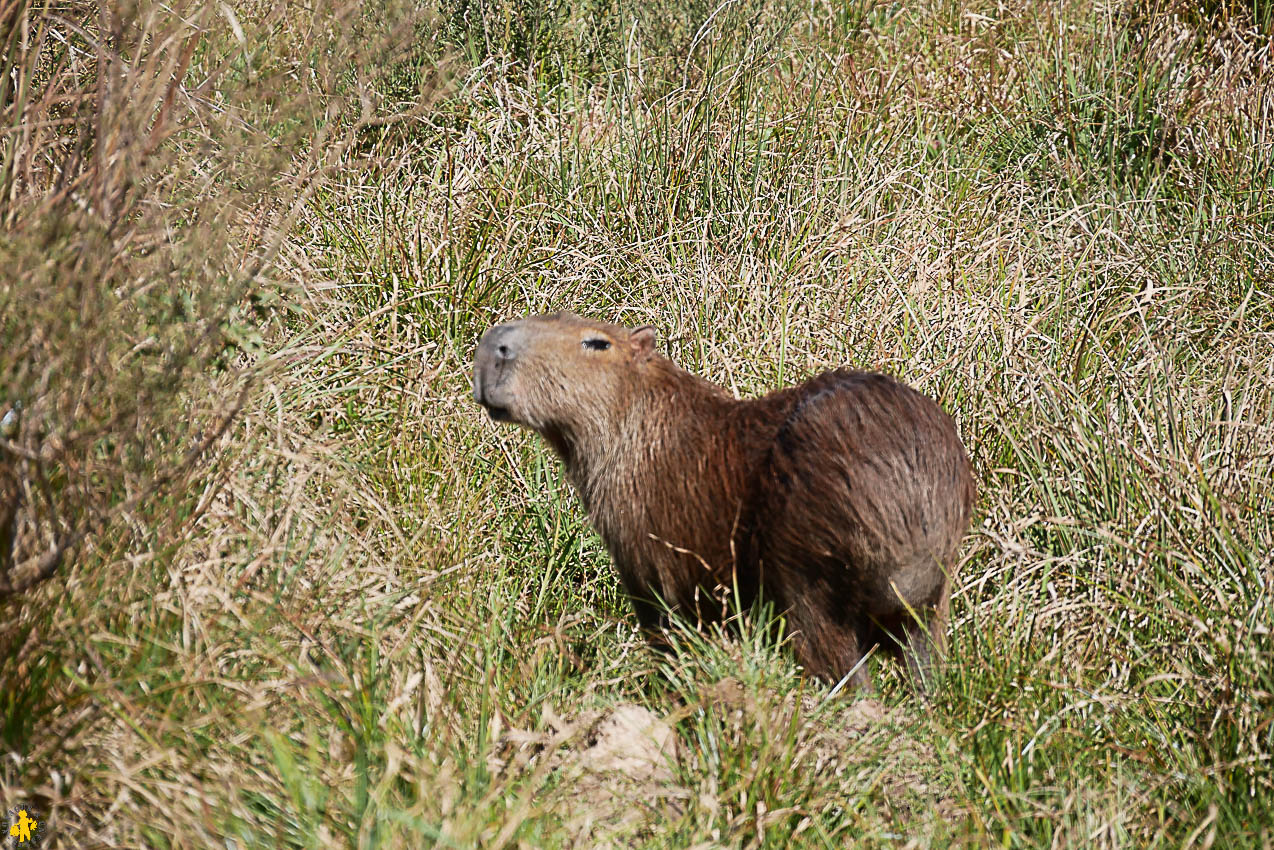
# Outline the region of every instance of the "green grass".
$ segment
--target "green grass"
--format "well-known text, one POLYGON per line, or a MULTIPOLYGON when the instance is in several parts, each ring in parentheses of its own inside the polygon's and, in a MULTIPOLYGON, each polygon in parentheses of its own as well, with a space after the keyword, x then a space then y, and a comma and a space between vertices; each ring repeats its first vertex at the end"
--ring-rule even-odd
MULTIPOLYGON (((245 190, 241 217, 282 227, 235 322, 253 341, 229 351, 256 382, 249 402, 196 477, 104 527, 53 580, 4 605, 1 793, 34 809, 57 846, 236 847, 924 847, 1264 847, 1274 842, 1274 498, 1274 140, 1267 110, 1274 66, 1251 8, 964 3, 526 3, 446 4, 412 19, 391 3, 346 16, 234 7, 248 31, 347 47, 389 38, 398 47, 386 62, 311 46, 325 90, 253 88, 274 54, 241 59, 223 85, 297 163, 324 164, 281 205, 245 190), (659 329, 664 353, 745 397, 845 364, 893 373, 940 400, 954 417, 974 462, 981 495, 953 597, 949 660, 929 701, 918 699, 891 663, 872 661, 877 694, 828 697, 750 617, 728 636, 684 634, 669 655, 643 645, 604 550, 548 449, 531 435, 491 424, 469 396, 469 364, 478 335, 494 321, 557 308, 659 329), (599 777, 580 767, 588 736, 561 732, 577 719, 624 703, 646 707, 674 730, 678 755, 656 781, 599 777), (328 125, 314 109, 340 104, 328 125)), ((254 255, 261 232, 231 225, 217 232, 231 257, 254 255)), ((176 234, 167 254, 178 270, 201 263, 201 248, 176 234)), ((235 39, 227 21, 207 19, 209 56, 235 39)), ((213 390, 193 382, 171 404, 191 404, 213 390)))

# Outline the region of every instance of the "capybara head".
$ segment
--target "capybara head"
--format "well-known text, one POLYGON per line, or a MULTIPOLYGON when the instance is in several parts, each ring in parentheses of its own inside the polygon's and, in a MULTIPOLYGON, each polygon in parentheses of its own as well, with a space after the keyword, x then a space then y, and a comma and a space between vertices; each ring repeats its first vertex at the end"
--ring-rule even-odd
POLYGON ((648 325, 630 330, 624 326, 585 319, 570 313, 562 312, 530 317, 492 327, 481 339, 475 357, 473 381, 474 398, 487 409, 492 418, 525 426, 552 437, 593 426, 606 427, 616 411, 626 409, 628 398, 639 383, 639 371, 654 355, 655 332, 648 325))

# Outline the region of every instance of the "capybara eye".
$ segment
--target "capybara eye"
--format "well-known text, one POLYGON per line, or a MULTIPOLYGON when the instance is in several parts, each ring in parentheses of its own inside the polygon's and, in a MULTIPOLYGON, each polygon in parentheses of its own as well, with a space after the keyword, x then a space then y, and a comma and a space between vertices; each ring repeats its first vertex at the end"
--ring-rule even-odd
POLYGON ((582 345, 586 348, 601 351, 608 350, 611 346, 611 341, 600 338, 589 338, 582 341, 582 345))

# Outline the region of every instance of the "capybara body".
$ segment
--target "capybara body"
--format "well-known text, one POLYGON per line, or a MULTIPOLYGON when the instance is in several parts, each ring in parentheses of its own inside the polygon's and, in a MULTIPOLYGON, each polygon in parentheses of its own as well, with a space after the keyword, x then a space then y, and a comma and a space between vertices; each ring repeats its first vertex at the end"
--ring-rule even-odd
POLYGON ((854 670, 853 683, 869 684, 862 656, 874 643, 903 656, 921 681, 942 649, 951 570, 971 513, 975 492, 968 460, 952 421, 932 400, 884 375, 837 369, 755 400, 739 400, 656 353, 650 327, 632 329, 558 313, 498 325, 484 334, 475 356, 474 397, 496 418, 538 431, 556 451, 609 551, 642 626, 654 634, 663 624, 665 606, 701 623, 722 618, 724 590, 745 610, 759 595, 785 617, 798 661, 812 674, 834 683, 854 670))

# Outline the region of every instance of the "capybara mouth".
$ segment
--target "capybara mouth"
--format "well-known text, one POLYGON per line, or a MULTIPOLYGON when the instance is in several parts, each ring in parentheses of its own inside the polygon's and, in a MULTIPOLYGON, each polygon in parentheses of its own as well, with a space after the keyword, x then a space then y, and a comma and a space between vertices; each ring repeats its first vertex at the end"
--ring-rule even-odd
POLYGON ((478 391, 478 402, 485 408, 492 419, 501 422, 507 422, 512 421, 512 416, 509 407, 499 404, 494 403, 487 397, 486 388, 481 386, 478 391))
POLYGON ((475 373, 474 380, 474 399, 485 408, 494 421, 507 422, 512 420, 511 412, 507 406, 494 403, 488 398, 490 380, 484 381, 482 375, 482 370, 478 369, 475 373))

